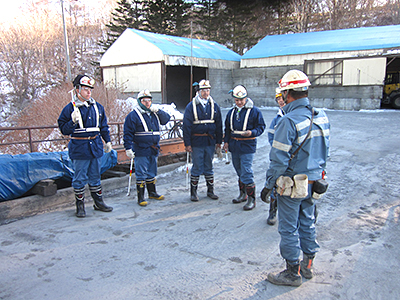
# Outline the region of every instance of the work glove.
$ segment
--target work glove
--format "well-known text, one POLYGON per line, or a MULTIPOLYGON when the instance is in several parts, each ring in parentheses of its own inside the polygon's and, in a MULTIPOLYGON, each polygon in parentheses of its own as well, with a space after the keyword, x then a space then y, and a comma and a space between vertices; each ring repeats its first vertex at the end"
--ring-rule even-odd
POLYGON ((133 153, 132 149, 128 149, 127 151, 126 149, 126 154, 129 158, 133 159, 135 156, 134 151, 133 153))
POLYGON ((112 148, 112 146, 111 142, 107 142, 105 146, 105 153, 107 153, 111 152, 112 148))
POLYGON ((221 159, 223 158, 222 151, 220 147, 217 147, 216 149, 216 153, 218 158, 221 159))
POLYGON ((160 110, 159 109, 158 105, 153 105, 155 104, 151 105, 149 109, 150 109, 151 112, 156 113, 160 110))
POLYGON ((73 123, 77 124, 80 121, 81 117, 79 110, 75 109, 72 113, 71 116, 71 120, 72 118, 73 123))
POLYGON ((266 203, 269 203, 270 201, 270 197, 272 190, 273 189, 269 189, 265 187, 264 187, 261 192, 261 195, 260 196, 262 201, 266 203))

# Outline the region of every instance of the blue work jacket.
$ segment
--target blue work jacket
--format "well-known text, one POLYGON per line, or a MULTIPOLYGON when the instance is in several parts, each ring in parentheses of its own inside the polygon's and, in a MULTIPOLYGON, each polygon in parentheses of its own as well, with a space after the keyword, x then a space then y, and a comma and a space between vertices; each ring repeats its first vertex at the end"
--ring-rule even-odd
POLYGON ((278 177, 282 175, 292 177, 297 174, 306 174, 309 180, 316 180, 322 178, 322 173, 325 169, 329 151, 330 135, 330 123, 324 111, 320 110, 315 110, 314 118, 310 134, 306 141, 298 153, 290 160, 291 156, 300 145, 307 135, 310 126, 311 114, 311 109, 308 98, 302 98, 294 101, 283 107, 284 115, 278 123, 275 129, 274 139, 270 153, 270 164, 266 176, 266 187, 272 189, 274 186, 278 177))
POLYGON ((211 120, 211 106, 210 99, 207 103, 204 108, 197 96, 185 107, 183 123, 183 134, 184 142, 185 146, 200 147, 204 146, 208 146, 222 143, 222 118, 220 108, 218 104, 214 100, 214 122, 198 124, 194 124, 196 120, 194 116, 193 100, 195 105, 199 121, 211 120), (203 136, 196 136, 196 134, 208 134, 203 136))
POLYGON ((106 143, 111 141, 107 119, 104 108, 101 104, 92 99, 84 102, 80 101, 75 97, 76 106, 79 110, 82 118, 84 128, 81 128, 79 124, 73 123, 71 116, 74 109, 73 103, 70 103, 64 107, 57 121, 59 129, 63 135, 70 135, 71 139, 68 145, 68 152, 71 159, 84 160, 103 157, 103 143, 101 137, 104 141, 106 143), (93 137, 97 137, 93 139, 80 139, 82 138, 93 137), (96 105, 97 111, 95 108, 96 105))
POLYGON ((161 109, 157 113, 147 112, 137 106, 125 119, 124 126, 124 147, 126 150, 131 149, 135 152, 135 156, 152 156, 150 155, 158 156, 160 147, 159 143, 160 139, 160 125, 166 125, 170 119, 170 115, 161 109), (140 113, 148 129, 147 133, 139 115, 140 113))
POLYGON ((229 144, 229 151, 234 153, 243 154, 255 153, 256 151, 257 142, 255 138, 261 135, 264 131, 266 126, 261 112, 258 108, 253 106, 253 101, 249 97, 246 103, 238 113, 238 107, 235 105, 228 113, 225 120, 225 129, 224 142, 229 144), (233 131, 245 131, 250 129, 252 133, 250 137, 245 137, 233 131), (243 128, 246 117, 247 112, 249 111, 248 119, 246 128, 243 128))
POLYGON ((272 146, 273 140, 274 138, 275 128, 277 124, 280 120, 283 115, 284 115, 282 110, 280 107, 279 110, 277 114, 271 122, 270 126, 268 130, 268 140, 271 146, 272 146))

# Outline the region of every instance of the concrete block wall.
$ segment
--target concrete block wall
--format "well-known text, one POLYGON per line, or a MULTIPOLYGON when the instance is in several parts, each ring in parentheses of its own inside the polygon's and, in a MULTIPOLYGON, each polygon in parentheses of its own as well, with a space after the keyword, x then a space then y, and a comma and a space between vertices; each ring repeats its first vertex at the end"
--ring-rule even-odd
POLYGON ((227 93, 233 88, 233 74, 234 70, 220 69, 210 69, 208 70, 211 89, 211 95, 216 102, 222 107, 230 107, 233 103, 232 99, 231 94, 227 93))
MULTIPOLYGON (((321 86, 317 87, 310 87, 309 96, 311 104, 316 107, 346 110, 375 109, 379 109, 383 90, 383 86, 321 86)), ((275 90, 278 86, 278 82, 285 73, 292 69, 303 69, 302 65, 275 67, 257 68, 246 68, 233 70, 233 85, 242 84, 247 88, 250 98, 255 102, 256 106, 276 106, 275 97, 275 90)))

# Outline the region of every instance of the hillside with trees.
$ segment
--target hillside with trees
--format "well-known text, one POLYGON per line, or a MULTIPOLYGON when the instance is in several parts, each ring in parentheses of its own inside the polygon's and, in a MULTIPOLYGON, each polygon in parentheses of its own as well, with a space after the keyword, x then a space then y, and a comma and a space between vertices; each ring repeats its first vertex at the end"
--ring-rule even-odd
MULTIPOLYGON (((192 32, 194 38, 211 40, 222 44, 242 55, 266 35, 286 34, 358 27, 400 24, 400 0, 328 0, 324 1, 310 0, 251 0, 247 1, 233 0, 141 0, 100 0, 97 11, 86 9, 84 0, 64 0, 65 13, 71 69, 73 77, 80 73, 92 74, 101 83, 99 64, 101 56, 127 27, 164 34, 189 37, 192 32)), ((68 86, 72 88, 67 75, 65 48, 60 8, 55 9, 52 1, 32 0, 19 20, 12 24, 0 27, 0 126, 27 125, 53 125, 57 122, 54 117, 61 111, 63 102, 68 101, 68 86), (62 98, 62 103, 47 101, 39 106, 53 118, 26 116, 41 101, 51 98, 62 98)), ((112 101, 109 97, 99 97, 112 101)))

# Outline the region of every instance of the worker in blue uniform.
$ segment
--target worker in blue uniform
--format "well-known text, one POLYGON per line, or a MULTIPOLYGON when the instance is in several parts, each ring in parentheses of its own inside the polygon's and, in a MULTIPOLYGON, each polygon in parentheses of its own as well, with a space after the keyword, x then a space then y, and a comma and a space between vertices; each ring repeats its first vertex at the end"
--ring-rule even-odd
POLYGON ((148 88, 139 92, 137 99, 137 106, 134 107, 133 111, 129 113, 125 120, 124 127, 124 147, 129 158, 134 159, 138 204, 141 206, 148 206, 144 196, 145 192, 145 185, 147 188, 149 199, 163 200, 164 196, 157 193, 156 188, 157 162, 160 146, 160 126, 168 123, 170 119, 170 115, 166 112, 160 109, 158 105, 152 104, 153 98, 148 88))
POLYGON ((315 190, 322 178, 325 171, 329 151, 330 123, 324 111, 312 108, 308 96, 308 89, 311 84, 306 74, 298 70, 289 70, 279 82, 283 98, 286 104, 282 109, 285 113, 275 128, 274 138, 270 154, 270 164, 266 176, 265 186, 261 193, 261 199, 265 202, 270 195, 274 186, 277 186, 278 219, 279 223, 278 230, 281 236, 280 247, 280 253, 286 261, 286 269, 278 273, 269 273, 267 280, 274 284, 281 285, 298 286, 302 284, 302 276, 307 279, 313 278, 313 260, 320 247, 316 239, 315 220, 314 212, 315 204, 313 199, 315 190), (303 260, 300 261, 301 252, 303 252, 303 260))
MULTIPOLYGON (((277 103, 279 107, 277 114, 271 122, 270 126, 268 130, 268 140, 271 146, 272 146, 274 137, 275 129, 275 128, 277 124, 280 120, 283 117, 284 113, 282 109, 285 105, 280 88, 276 88, 275 100, 277 103)), ((267 219, 267 224, 269 225, 273 225, 276 223, 277 217, 276 219, 277 211, 277 201, 276 189, 274 188, 271 194, 270 201, 269 215, 267 219)))
POLYGON ((191 195, 191 201, 199 201, 197 191, 200 175, 204 175, 207 187, 207 196, 216 201, 218 197, 214 192, 214 175, 213 162, 214 154, 217 149, 221 150, 222 138, 222 120, 220 108, 219 106, 210 95, 211 86, 209 80, 202 79, 199 83, 198 87, 199 91, 190 103, 185 108, 183 123, 183 135, 186 152, 192 153, 191 183, 191 187, 190 191, 191 195))
POLYGON ((107 119, 104 108, 101 104, 95 101, 90 95, 95 83, 94 79, 86 75, 78 75, 73 82, 74 88, 71 92, 72 96, 72 101, 64 107, 58 119, 58 125, 60 130, 63 135, 70 135, 71 139, 68 145, 68 151, 73 165, 74 173, 72 181, 72 186, 74 189, 76 204, 76 217, 85 217, 86 215, 84 204, 85 192, 85 187, 88 183, 91 195, 94 201, 94 209, 106 212, 111 212, 113 208, 106 205, 103 200, 101 182, 101 158, 103 155, 103 139, 105 143, 105 153, 111 152, 112 147, 107 119))
POLYGON ((266 126, 261 111, 255 106, 253 102, 248 96, 246 88, 242 85, 238 85, 231 91, 235 101, 234 107, 228 113, 225 120, 225 127, 224 144, 223 148, 225 152, 230 151, 232 155, 232 160, 234 168, 238 177, 239 192, 239 196, 231 201, 234 203, 239 203, 247 201, 243 208, 245 210, 251 210, 256 206, 254 174, 252 166, 257 144, 256 137, 260 136, 264 131, 266 126))

